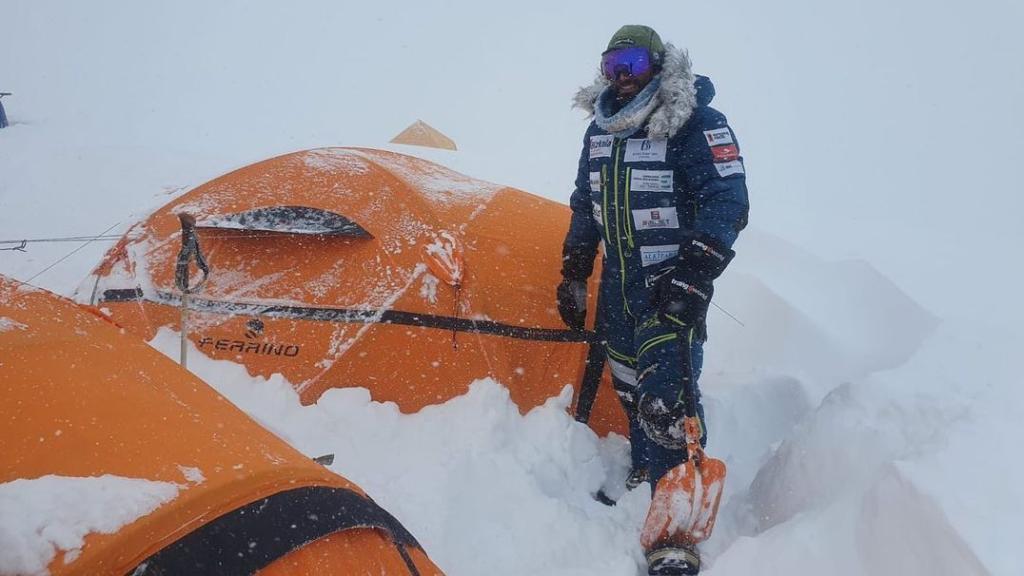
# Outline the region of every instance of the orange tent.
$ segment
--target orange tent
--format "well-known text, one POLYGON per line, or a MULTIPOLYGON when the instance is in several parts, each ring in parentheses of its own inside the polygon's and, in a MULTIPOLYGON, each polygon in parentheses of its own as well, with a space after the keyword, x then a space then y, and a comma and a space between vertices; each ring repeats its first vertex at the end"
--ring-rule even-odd
MULTIPOLYGON (((148 341, 162 325, 180 329, 181 292, 175 285, 175 266, 182 244, 181 212, 195 216, 199 243, 212 269, 203 287, 189 297, 187 334, 200 351, 214 358, 235 360, 257 375, 283 374, 298 390, 304 403, 312 403, 329 387, 366 387, 377 401, 394 401, 406 413, 461 395, 474 379, 491 376, 508 387, 513 400, 524 410, 537 406, 569 384, 578 385, 584 368, 588 335, 565 330, 555 309, 554 292, 559 279, 561 244, 569 223, 568 207, 518 190, 476 180, 413 157, 373 149, 333 148, 293 153, 241 168, 189 191, 129 230, 82 287, 78 297, 105 308, 117 322, 148 341)), ((600 434, 614 429, 625 434, 625 419, 610 386, 601 386, 590 423, 600 434)))
POLYGON ((421 146, 451 150, 458 150, 455 142, 436 129, 421 120, 417 120, 390 141, 392 143, 421 146))
POLYGON ((5 408, 0 423, 0 483, 55 476, 89 480, 107 475, 175 484, 179 490, 174 498, 112 533, 89 532, 79 552, 58 554, 47 564, 50 574, 257 574, 271 576, 290 574, 441 574, 406 530, 354 485, 306 457, 264 429, 198 379, 123 330, 65 299, 0 276, 0 404, 5 408))

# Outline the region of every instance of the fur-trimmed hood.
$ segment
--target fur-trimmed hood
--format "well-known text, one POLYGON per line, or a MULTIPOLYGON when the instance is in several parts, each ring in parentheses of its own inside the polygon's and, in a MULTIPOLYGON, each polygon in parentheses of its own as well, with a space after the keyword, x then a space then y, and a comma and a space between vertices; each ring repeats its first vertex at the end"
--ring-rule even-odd
MULTIPOLYGON (((696 107, 709 104, 714 95, 714 89, 707 77, 693 75, 691 63, 686 51, 675 48, 671 43, 666 43, 665 61, 660 73, 661 84, 654 97, 658 102, 648 118, 646 124, 648 135, 655 138, 671 138, 688 121, 696 107)), ((574 97, 573 105, 586 111, 593 117, 598 98, 610 86, 610 82, 600 73, 590 86, 582 87, 574 97)))

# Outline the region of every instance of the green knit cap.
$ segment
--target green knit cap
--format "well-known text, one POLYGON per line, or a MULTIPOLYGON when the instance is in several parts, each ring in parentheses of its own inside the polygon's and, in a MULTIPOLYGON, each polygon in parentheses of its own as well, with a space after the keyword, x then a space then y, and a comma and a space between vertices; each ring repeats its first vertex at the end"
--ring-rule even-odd
POLYGON ((660 37, 656 31, 649 27, 641 25, 624 25, 613 35, 607 47, 606 52, 615 49, 620 48, 637 46, 646 48, 650 51, 652 55, 662 56, 665 52, 665 47, 660 37))

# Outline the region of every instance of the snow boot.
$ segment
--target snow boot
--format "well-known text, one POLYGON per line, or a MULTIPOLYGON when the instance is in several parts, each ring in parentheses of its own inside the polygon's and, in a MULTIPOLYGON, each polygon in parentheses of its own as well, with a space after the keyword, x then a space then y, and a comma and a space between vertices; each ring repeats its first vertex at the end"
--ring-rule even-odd
POLYGON ((696 546, 676 545, 668 545, 647 552, 646 557, 648 564, 648 575, 656 576, 697 575, 700 570, 700 557, 696 546))
POLYGON ((645 468, 633 468, 631 471, 625 482, 626 491, 631 491, 643 483, 649 481, 649 471, 645 468))
MULTIPOLYGON (((643 483, 649 481, 649 474, 647 469, 632 469, 629 475, 625 481, 626 492, 631 491, 643 483)), ((618 500, 611 498, 603 489, 599 489, 594 495, 595 500, 608 506, 615 506, 618 500)))

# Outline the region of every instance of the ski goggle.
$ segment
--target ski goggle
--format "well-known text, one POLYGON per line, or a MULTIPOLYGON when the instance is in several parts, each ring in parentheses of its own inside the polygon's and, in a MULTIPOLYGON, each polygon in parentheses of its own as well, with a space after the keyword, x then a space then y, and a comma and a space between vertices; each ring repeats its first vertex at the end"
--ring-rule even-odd
POLYGON ((641 75, 651 70, 653 66, 649 50, 642 47, 629 47, 610 51, 603 54, 601 66, 604 76, 608 79, 614 81, 619 75, 636 76, 641 75))

